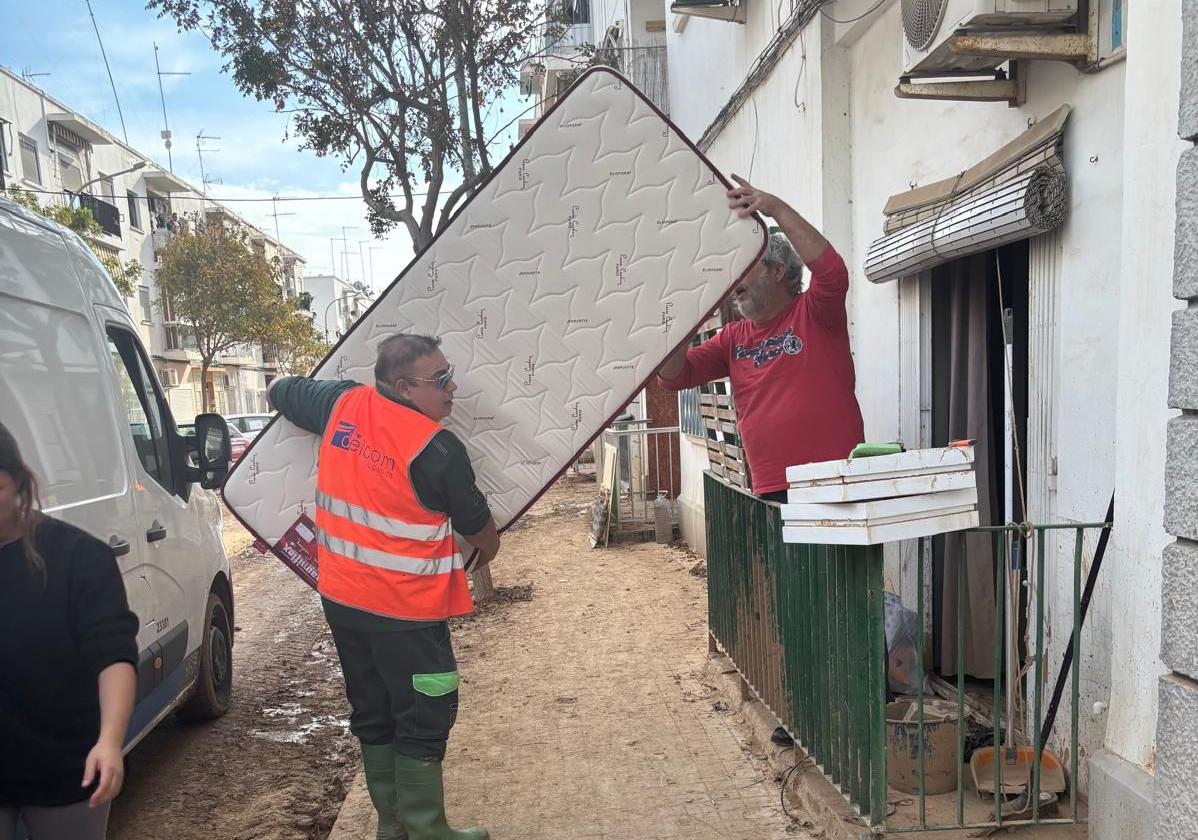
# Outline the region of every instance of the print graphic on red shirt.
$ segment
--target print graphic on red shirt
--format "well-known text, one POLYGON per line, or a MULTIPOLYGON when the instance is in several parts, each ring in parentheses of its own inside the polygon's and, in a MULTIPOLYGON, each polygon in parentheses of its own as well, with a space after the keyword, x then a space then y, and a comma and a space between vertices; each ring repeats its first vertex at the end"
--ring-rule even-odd
POLYGON ((783 333, 763 340, 755 347, 751 349, 747 348, 742 345, 737 345, 734 350, 736 360, 752 358, 756 367, 761 367, 784 353, 788 355, 797 355, 803 348, 802 339, 794 334, 793 328, 789 328, 783 333))
POLYGON ((845 458, 864 437, 862 416, 855 394, 855 373, 850 347, 845 302, 848 289, 848 271, 840 255, 831 246, 810 265, 810 286, 773 320, 758 325, 745 319, 726 325, 717 336, 688 351, 683 371, 673 380, 660 380, 665 387, 678 390, 725 377, 730 378, 742 443, 752 475, 753 493, 764 494, 787 488, 785 468, 792 465, 845 458))

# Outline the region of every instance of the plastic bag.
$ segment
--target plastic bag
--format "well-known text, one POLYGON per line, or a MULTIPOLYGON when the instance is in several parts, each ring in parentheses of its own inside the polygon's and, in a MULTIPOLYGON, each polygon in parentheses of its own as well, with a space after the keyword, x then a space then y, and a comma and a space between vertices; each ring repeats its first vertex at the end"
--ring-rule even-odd
POLYGON ((887 677, 889 690, 896 694, 912 694, 917 692, 918 688, 916 681, 917 631, 917 617, 915 611, 903 607, 900 596, 886 591, 884 601, 884 618, 887 649, 887 677))

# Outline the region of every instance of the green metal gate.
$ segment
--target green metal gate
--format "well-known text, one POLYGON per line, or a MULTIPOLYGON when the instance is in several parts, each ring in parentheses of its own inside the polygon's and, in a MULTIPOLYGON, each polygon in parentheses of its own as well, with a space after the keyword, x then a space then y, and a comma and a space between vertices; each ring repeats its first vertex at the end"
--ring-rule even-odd
POLYGON ((707 526, 709 619, 711 633, 756 694, 870 825, 880 824, 886 816, 885 687, 882 555, 881 546, 858 547, 791 545, 783 542, 780 509, 705 475, 707 526))
MULTIPOLYGON (((707 524, 709 627, 712 636, 756 694, 872 828, 894 832, 984 828, 1036 824, 1072 824, 1078 822, 1078 722, 1084 535, 1112 527, 1110 523, 1074 523, 1062 525, 1016 525, 974 529, 993 538, 996 605, 995 636, 1001 639, 1009 572, 1028 564, 1027 584, 1034 593, 1033 639, 1027 654, 1032 736, 1023 742, 1033 750, 1028 813, 1012 818, 1003 816, 1002 760, 995 762, 993 816, 988 820, 968 819, 965 810, 965 726, 957 726, 957 777, 954 820, 939 823, 928 821, 923 742, 917 737, 920 787, 917 818, 911 825, 887 825, 886 695, 882 546, 798 545, 783 543, 780 509, 708 474, 704 475, 707 524), (1045 658, 1045 565, 1055 561, 1069 570, 1073 587, 1069 719, 1069 815, 1048 818, 1040 812, 1041 740, 1046 682, 1050 675, 1045 658), (1072 535, 1071 565, 1064 557, 1051 562, 1046 551, 1046 536, 1056 533, 1072 535)), ((916 685, 923 685, 925 604, 921 585, 917 605, 916 685)), ((1002 721, 1002 647, 996 643, 992 720, 1002 721)), ((957 658, 957 720, 964 720, 964 665, 957 658)), ((965 611, 964 575, 957 575, 957 616, 965 611)), ((923 694, 916 697, 918 731, 924 731, 923 694)), ((962 656, 964 623, 958 622, 956 651, 962 656)), ((1000 756, 999 726, 995 726, 991 749, 1000 756)), ((924 580, 924 550, 918 552, 918 580, 924 580)), ((1003 723, 1020 729, 1020 721, 1003 723)))

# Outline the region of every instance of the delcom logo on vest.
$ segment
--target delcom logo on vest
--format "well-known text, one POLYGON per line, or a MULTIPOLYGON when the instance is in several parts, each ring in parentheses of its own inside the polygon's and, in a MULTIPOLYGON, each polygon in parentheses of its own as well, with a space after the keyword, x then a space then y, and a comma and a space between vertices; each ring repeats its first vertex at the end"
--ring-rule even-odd
POLYGON ((396 465, 395 459, 370 444, 357 429, 356 425, 347 421, 339 421, 332 435, 330 442, 331 446, 359 456, 366 462, 369 470, 391 477, 394 472, 396 465))

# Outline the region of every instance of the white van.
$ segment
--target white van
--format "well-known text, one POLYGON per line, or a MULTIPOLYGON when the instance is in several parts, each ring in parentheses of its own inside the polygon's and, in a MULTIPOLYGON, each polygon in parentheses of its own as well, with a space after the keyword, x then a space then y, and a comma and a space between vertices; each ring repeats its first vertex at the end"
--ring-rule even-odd
POLYGON ((180 437, 146 351, 114 285, 97 259, 72 231, 0 199, 0 419, 16 437, 24 457, 40 479, 44 511, 84 529, 114 547, 131 607, 140 619, 137 703, 129 731, 128 750, 173 710, 193 719, 214 718, 228 710, 232 685, 233 602, 230 569, 224 550, 219 502, 211 488, 219 487, 229 466, 228 426, 217 414, 197 417, 195 437, 180 437), (197 454, 196 437, 206 442, 197 454))

